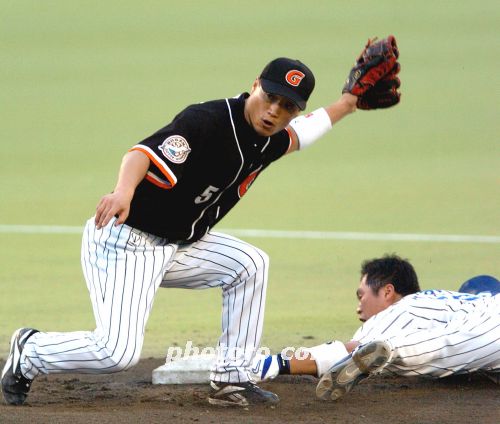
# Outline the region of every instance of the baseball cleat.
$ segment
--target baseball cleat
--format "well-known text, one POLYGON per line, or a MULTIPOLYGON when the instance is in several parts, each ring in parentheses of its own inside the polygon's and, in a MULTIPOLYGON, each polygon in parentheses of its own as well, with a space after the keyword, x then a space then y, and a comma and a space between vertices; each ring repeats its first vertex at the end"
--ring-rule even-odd
POLYGON ((274 405, 280 402, 277 395, 271 392, 262 389, 250 381, 242 383, 216 383, 212 381, 210 386, 216 391, 208 397, 209 404, 223 406, 246 406, 260 404, 274 405))
POLYGON ((32 380, 28 379, 22 375, 20 365, 21 353, 28 338, 39 331, 31 328, 21 328, 15 331, 11 339, 10 350, 7 360, 2 372, 1 381, 3 395, 7 403, 13 405, 22 405, 24 402, 31 387, 32 380))
POLYGON ((357 384, 362 380, 368 377, 387 363, 391 350, 385 342, 375 341, 360 346, 349 355, 331 367, 329 371, 321 378, 316 388, 316 396, 321 399, 325 400, 329 399, 336 400, 346 394, 357 384))

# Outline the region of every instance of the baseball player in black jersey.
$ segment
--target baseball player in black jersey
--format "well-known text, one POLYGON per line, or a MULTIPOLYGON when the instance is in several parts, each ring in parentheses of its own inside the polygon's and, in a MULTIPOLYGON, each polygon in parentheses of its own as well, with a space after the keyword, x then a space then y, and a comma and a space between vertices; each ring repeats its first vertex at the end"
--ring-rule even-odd
MULTIPOLYGON (((88 221, 83 234, 81 263, 92 303, 96 324, 94 331, 60 333, 21 328, 11 338, 11 351, 2 374, 2 391, 9 404, 23 404, 33 379, 40 374, 61 373, 109 373, 124 370, 137 363, 141 352, 146 324, 158 287, 171 287, 195 289, 221 287, 223 296, 222 333, 218 342, 218 358, 211 374, 213 391, 209 403, 221 405, 247 405, 253 403, 278 403, 276 394, 261 389, 251 381, 248 367, 260 342, 263 324, 269 261, 265 252, 243 241, 211 230, 241 198, 261 172, 274 161, 288 153, 304 148, 319 138, 341 119, 355 110, 363 93, 351 94, 353 87, 363 85, 361 74, 335 103, 298 118, 315 86, 313 72, 300 61, 280 57, 268 63, 249 91, 238 96, 188 106, 166 126, 132 147, 123 159, 115 188, 98 202, 95 216, 88 221)), ((390 67, 364 83, 366 87, 373 87, 393 69, 394 60, 390 67)), ((367 71, 380 65, 380 61, 367 66, 367 71)))

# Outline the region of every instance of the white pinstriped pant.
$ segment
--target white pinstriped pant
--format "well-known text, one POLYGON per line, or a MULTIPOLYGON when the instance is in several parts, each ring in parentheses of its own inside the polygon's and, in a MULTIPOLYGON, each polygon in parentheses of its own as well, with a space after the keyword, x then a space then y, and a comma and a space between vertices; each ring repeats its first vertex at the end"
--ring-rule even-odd
POLYGON ((41 332, 34 335, 27 341, 21 359, 21 370, 26 377, 31 379, 40 373, 111 373, 127 369, 138 362, 142 348, 146 323, 152 307, 155 294, 159 287, 170 287, 196 289, 221 287, 223 295, 222 334, 219 340, 218 359, 211 374, 211 380, 222 382, 241 382, 249 379, 246 369, 260 343, 263 323, 269 260, 267 254, 251 245, 228 235, 211 232, 193 244, 180 246, 168 244, 165 240, 123 225, 114 227, 114 220, 101 230, 96 230, 93 217, 86 223, 82 243, 82 266, 92 303, 96 324, 95 331, 61 332, 41 332))

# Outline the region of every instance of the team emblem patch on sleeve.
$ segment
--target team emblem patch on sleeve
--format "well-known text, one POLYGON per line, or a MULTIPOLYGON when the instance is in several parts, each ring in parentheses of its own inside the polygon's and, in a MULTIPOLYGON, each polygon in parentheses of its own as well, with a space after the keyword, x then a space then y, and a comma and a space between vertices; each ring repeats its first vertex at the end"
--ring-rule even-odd
POLYGON ((167 138, 159 147, 160 150, 165 157, 170 161, 177 164, 183 163, 187 158, 191 150, 189 145, 186 139, 179 135, 175 135, 167 138))

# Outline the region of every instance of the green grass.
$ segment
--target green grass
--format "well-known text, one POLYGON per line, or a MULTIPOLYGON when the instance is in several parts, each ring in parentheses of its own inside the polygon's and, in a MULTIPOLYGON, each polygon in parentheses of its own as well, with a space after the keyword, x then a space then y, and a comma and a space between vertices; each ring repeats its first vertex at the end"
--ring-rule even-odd
MULTIPOLYGON (((369 36, 395 34, 401 50, 403 103, 389 111, 359 112, 340 123, 321 142, 274 165, 262 175, 242 201, 220 225, 225 228, 500 235, 498 86, 500 5, 494 1, 431 2, 353 1, 276 2, 259 0, 251 2, 216 1, 86 2, 39 1, 3 2, 0 30, 0 93, 1 182, 0 224, 82 225, 93 212, 99 197, 113 188, 121 156, 130 146, 168 122, 185 104, 233 95, 247 89, 268 60, 283 55, 300 58, 314 70, 318 84, 308 106, 309 111, 336 99, 349 68, 369 36)), ((500 276, 500 244, 247 239, 270 253, 272 264, 263 343, 274 348, 320 342, 331 337, 348 338, 356 327, 354 292, 361 260, 395 251, 413 260, 424 287, 456 288, 461 281, 480 272, 500 276)), ((17 235, 0 233, 0 354, 5 354, 11 332, 23 324, 56 331, 91 329, 94 321, 79 263, 79 237, 75 235, 17 235)), ((144 355, 161 356, 171 344, 184 345, 189 338, 197 345, 214 345, 220 325, 220 291, 160 290, 147 329, 144 355)))

